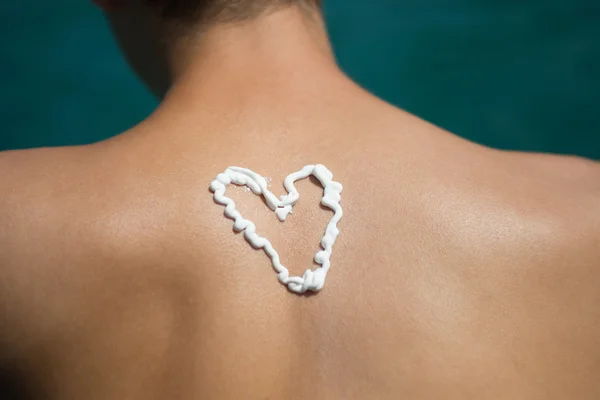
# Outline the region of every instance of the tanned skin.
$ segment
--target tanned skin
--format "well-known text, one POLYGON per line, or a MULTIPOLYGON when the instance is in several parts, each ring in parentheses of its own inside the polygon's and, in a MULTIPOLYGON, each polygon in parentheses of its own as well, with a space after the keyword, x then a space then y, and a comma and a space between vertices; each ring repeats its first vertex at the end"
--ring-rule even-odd
MULTIPOLYGON (((145 122, 111 139, 85 146, 3 152, 0 156, 0 360, 4 370, 16 372, 33 399, 261 399, 403 399, 407 400, 458 399, 596 400, 600 398, 600 169, 597 163, 580 158, 498 151, 469 142, 381 101, 356 85, 336 67, 319 13, 289 7, 240 23, 213 26, 168 42, 163 70, 157 58, 141 64, 128 52, 131 62, 157 93, 170 88, 162 103, 145 122), (344 186, 341 202, 344 212, 327 282, 321 293, 298 297, 279 284, 267 256, 237 235, 208 190, 210 182, 230 165, 244 166, 272 179, 270 190, 283 195, 283 177, 313 163, 324 163, 344 186), (161 85, 161 71, 171 71, 161 85), (155 72, 140 70, 156 63, 155 72)), ((257 224, 259 234, 270 239, 293 274, 315 267, 312 260, 331 213, 318 205, 323 190, 311 179, 296 184, 302 197, 284 224, 252 193, 236 187, 228 191, 242 213, 257 224)), ((129 44, 121 23, 145 18, 140 5, 132 4, 108 13, 126 51, 129 44)))

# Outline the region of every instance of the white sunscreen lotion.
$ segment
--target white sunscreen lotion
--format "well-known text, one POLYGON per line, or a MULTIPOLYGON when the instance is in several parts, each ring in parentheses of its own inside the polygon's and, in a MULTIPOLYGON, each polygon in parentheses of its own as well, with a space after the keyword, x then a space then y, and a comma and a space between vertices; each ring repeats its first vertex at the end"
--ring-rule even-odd
POLYGON ((237 167, 229 167, 211 183, 210 188, 214 195, 215 202, 225 206, 225 216, 234 220, 234 230, 238 232, 243 231, 244 238, 256 249, 262 249, 271 258, 272 266, 278 274, 279 281, 288 287, 290 291, 299 294, 309 291, 318 292, 323 288, 330 265, 330 260, 333 246, 339 234, 337 223, 341 220, 343 213, 340 205, 342 186, 339 182, 333 181, 333 174, 324 166, 319 164, 306 166, 299 171, 288 175, 283 182, 288 195, 283 195, 278 199, 267 187, 267 180, 260 175, 248 169, 237 167), (225 195, 227 186, 231 184, 248 187, 254 194, 263 196, 269 208, 276 213, 279 220, 283 222, 292 211, 293 206, 298 200, 300 196, 294 185, 296 181, 309 177, 311 175, 318 179, 325 191, 320 203, 331 209, 334 213, 327 226, 321 241, 322 250, 317 252, 314 259, 321 266, 313 270, 307 269, 302 277, 296 276, 290 277, 288 269, 281 263, 280 258, 269 240, 258 235, 254 223, 244 218, 236 208, 234 201, 225 195))

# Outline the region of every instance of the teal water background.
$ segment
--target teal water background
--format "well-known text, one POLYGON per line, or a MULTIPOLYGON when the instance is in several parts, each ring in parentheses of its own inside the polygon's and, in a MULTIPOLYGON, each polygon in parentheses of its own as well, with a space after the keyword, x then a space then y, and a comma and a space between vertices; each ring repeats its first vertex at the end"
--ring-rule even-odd
MULTIPOLYGON (((600 160, 600 0, 372 0, 325 0, 327 21, 337 57, 344 70, 362 85, 386 100, 466 138, 498 148, 578 154, 600 160)), ((140 121, 152 111, 157 103, 130 71, 121 57, 102 16, 89 1, 75 0, 0 0, 1 63, 0 150, 8 149, 88 143, 101 140, 125 130, 140 121)))

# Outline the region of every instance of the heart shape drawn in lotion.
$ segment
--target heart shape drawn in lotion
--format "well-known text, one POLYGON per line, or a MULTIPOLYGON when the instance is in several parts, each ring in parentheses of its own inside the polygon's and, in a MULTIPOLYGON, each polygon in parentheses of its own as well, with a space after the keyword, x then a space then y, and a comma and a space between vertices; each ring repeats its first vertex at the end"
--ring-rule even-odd
POLYGON ((244 231, 244 238, 256 249, 263 249, 271 259, 273 267, 278 274, 279 281, 288 287, 290 291, 299 294, 309 291, 318 292, 323 288, 330 265, 330 258, 333 246, 339 234, 337 223, 341 220, 343 213, 340 204, 341 194, 343 187, 339 182, 333 181, 333 175, 324 165, 307 165, 299 171, 288 175, 284 181, 284 186, 288 193, 278 199, 267 187, 267 180, 260 175, 248 169, 237 167, 230 167, 216 177, 209 187, 214 194, 215 202, 225 206, 225 216, 234 220, 234 230, 238 232, 244 231), (254 194, 263 196, 269 208, 276 213, 279 220, 283 222, 292 211, 293 206, 299 200, 299 195, 293 183, 311 175, 318 179, 325 191, 320 203, 331 209, 334 213, 327 226, 321 242, 322 250, 317 252, 314 259, 321 266, 313 270, 308 269, 302 277, 290 277, 288 269, 280 263, 280 258, 269 240, 258 235, 255 224, 244 218, 236 208, 234 201, 230 198, 225 196, 227 185, 232 184, 248 187, 254 194))

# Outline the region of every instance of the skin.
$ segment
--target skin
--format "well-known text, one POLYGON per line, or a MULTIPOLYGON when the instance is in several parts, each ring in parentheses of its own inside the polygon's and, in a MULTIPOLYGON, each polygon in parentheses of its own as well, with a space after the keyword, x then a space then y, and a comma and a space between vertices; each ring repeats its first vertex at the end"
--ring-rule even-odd
MULTIPOLYGON (((0 365, 19 377, 33 398, 60 399, 581 399, 600 399, 600 169, 597 163, 580 158, 498 151, 473 144, 389 105, 356 86, 336 66, 318 13, 288 7, 239 24, 202 27, 156 45, 148 42, 134 47, 132 37, 120 37, 123 47, 146 51, 127 56, 143 75, 156 94, 170 88, 159 108, 144 122, 115 138, 86 146, 7 152, 0 154, 0 365), (271 190, 283 193, 282 178, 309 163, 324 163, 345 186, 341 201, 345 212, 325 289, 315 296, 294 296, 278 283, 265 254, 252 249, 213 201, 207 186, 229 165, 245 166, 272 178, 271 190)), ((309 266, 331 213, 318 207, 321 189, 307 179, 296 184, 302 196, 293 213, 283 225, 253 194, 237 188, 229 191, 244 215, 256 222, 259 233, 270 239, 293 274, 300 274, 309 266)), ((121 4, 109 13, 117 34, 136 17, 158 38, 164 28, 150 12, 134 2, 121 4)))

